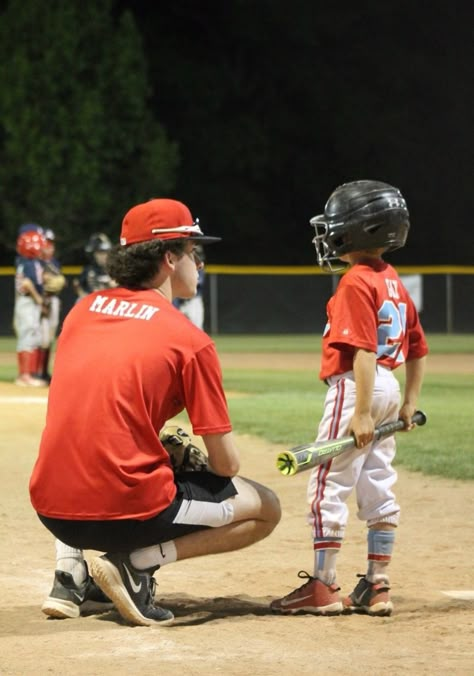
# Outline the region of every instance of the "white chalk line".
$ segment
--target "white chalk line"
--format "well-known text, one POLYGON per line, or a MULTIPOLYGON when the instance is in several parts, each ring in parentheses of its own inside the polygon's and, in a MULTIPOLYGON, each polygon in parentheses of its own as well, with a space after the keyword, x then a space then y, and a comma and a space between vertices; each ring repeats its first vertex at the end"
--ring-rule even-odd
POLYGON ((22 396, 0 396, 0 404, 28 404, 32 403, 37 404, 43 404, 47 403, 47 397, 22 396))
POLYGON ((451 598, 459 600, 467 600, 474 601, 474 590, 449 590, 445 591, 442 591, 443 594, 451 598))

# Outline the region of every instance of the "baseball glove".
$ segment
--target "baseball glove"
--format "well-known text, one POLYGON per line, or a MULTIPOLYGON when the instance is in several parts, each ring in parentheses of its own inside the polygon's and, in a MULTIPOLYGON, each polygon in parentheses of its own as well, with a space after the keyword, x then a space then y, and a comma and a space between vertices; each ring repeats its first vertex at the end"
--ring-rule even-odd
POLYGON ((66 284, 66 280, 63 274, 54 274, 44 273, 43 287, 45 292, 51 294, 56 294, 60 293, 66 284))
POLYGON ((170 457, 174 473, 194 471, 206 471, 208 468, 208 460, 206 455, 191 442, 191 438, 182 428, 174 426, 167 426, 160 432, 160 440, 170 457))

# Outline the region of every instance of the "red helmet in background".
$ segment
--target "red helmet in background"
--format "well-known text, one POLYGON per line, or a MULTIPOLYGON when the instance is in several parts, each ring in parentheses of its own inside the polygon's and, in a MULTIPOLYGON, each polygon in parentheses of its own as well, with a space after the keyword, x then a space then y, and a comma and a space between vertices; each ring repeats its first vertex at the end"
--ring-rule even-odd
POLYGON ((47 240, 42 232, 34 231, 33 230, 24 232, 17 237, 16 250, 20 256, 30 259, 34 259, 41 258, 47 245, 47 240))

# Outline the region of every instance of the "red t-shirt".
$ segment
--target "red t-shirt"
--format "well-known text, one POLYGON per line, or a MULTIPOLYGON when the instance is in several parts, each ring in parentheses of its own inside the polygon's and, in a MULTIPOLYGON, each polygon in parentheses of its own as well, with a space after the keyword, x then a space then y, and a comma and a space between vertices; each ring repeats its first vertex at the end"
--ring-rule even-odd
POLYGON ((159 432, 169 419, 186 409, 195 434, 227 433, 231 430, 219 361, 212 340, 192 323, 164 297, 153 290, 131 291, 121 287, 90 294, 74 306, 66 318, 58 341, 52 381, 50 387, 46 422, 37 459, 30 482, 31 501, 37 512, 48 517, 72 520, 147 519, 163 511, 173 501, 176 491, 169 457, 159 440, 159 432))
POLYGON ((354 348, 360 348, 376 353, 377 363, 393 370, 408 360, 421 357, 427 354, 428 349, 416 308, 412 300, 394 268, 380 258, 354 265, 341 279, 335 293, 327 304, 327 315, 328 319, 323 336, 320 378, 323 379, 352 370, 353 365, 354 348))

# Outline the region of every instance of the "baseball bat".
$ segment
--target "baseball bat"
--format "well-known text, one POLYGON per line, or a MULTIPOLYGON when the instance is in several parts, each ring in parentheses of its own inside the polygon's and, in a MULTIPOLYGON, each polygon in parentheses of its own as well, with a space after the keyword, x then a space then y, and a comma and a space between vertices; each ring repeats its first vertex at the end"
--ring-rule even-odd
MULTIPOLYGON (((322 464, 346 451, 355 447, 356 443, 355 436, 352 434, 341 438, 319 443, 312 443, 294 447, 288 451, 280 453, 277 458, 277 468, 284 476, 290 476, 318 465, 322 464)), ((404 421, 398 420, 392 422, 386 423, 375 428, 373 441, 377 441, 398 431, 404 429, 405 425, 404 421)), ((427 417, 423 411, 416 411, 412 418, 412 423, 422 427, 427 421, 427 417)))

